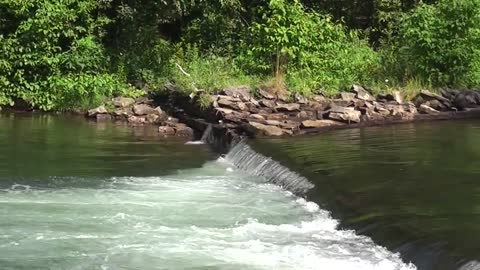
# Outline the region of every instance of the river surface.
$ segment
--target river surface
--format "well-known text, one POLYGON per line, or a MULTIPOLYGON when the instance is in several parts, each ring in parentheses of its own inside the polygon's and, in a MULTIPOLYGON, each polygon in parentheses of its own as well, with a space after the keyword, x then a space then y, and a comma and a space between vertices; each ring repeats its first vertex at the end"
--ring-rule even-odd
POLYGON ((10 115, 0 116, 0 269, 236 269, 320 269, 406 269, 414 269, 413 265, 406 264, 395 254, 376 244, 369 238, 348 230, 338 230, 338 222, 316 204, 297 197, 278 186, 266 183, 265 179, 237 169, 228 159, 220 158, 207 145, 189 144, 182 140, 158 138, 152 128, 131 129, 122 125, 90 123, 81 118, 40 115, 10 115))
POLYGON ((280 161, 308 178, 317 187, 309 192, 308 199, 317 202, 322 208, 330 210, 335 218, 341 220, 341 227, 356 229, 358 233, 370 236, 377 243, 387 247, 393 251, 402 253, 404 260, 414 262, 419 269, 435 270, 440 269, 462 269, 476 270, 480 268, 480 121, 466 121, 421 123, 336 131, 314 136, 286 139, 263 140, 254 144, 255 149, 280 161))

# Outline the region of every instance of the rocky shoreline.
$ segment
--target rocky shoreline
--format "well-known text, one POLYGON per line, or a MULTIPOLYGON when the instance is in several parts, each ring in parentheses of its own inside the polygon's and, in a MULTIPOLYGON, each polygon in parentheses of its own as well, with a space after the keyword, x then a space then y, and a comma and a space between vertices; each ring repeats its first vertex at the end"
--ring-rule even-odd
POLYGON ((442 89, 440 95, 423 89, 412 102, 406 102, 400 92, 375 97, 363 86, 353 85, 350 92, 342 92, 335 98, 327 98, 318 94, 309 99, 297 94, 292 98, 272 94, 259 88, 254 95, 250 88, 243 86, 226 88, 211 96, 211 107, 201 109, 197 97, 174 95, 167 97, 144 97, 136 100, 122 97, 114 98, 111 103, 88 111, 87 117, 99 121, 123 121, 133 126, 150 125, 158 125, 158 134, 162 136, 172 136, 193 137, 195 133, 200 134, 210 125, 224 134, 232 134, 253 137, 288 136, 316 133, 325 130, 421 121, 454 119, 480 117, 480 93, 472 90, 459 91, 452 89, 442 89))

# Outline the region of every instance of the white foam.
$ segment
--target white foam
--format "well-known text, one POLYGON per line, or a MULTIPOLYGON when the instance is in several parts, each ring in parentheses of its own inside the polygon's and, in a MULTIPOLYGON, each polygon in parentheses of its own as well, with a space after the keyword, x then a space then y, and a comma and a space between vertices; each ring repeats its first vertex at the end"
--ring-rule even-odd
MULTIPOLYGON (((414 265, 404 264, 398 256, 375 244, 370 238, 358 235, 354 231, 338 229, 338 222, 327 212, 314 203, 298 197, 278 186, 267 184, 250 175, 243 174, 222 159, 207 164, 203 168, 183 171, 176 175, 157 177, 121 177, 104 180, 108 184, 102 189, 52 189, 35 195, 11 192, 2 197, 3 204, 16 210, 8 214, 9 222, 16 224, 14 230, 0 227, 4 235, 9 235, 9 245, 0 246, 0 261, 4 255, 10 258, 35 250, 35 257, 49 257, 55 249, 56 261, 65 262, 58 270, 77 263, 72 254, 87 254, 81 261, 89 265, 100 265, 99 260, 108 269, 115 269, 119 266, 130 269, 147 269, 154 265, 160 265, 166 269, 214 268, 219 269, 269 269, 382 270, 408 270, 415 269, 414 265), (11 248, 16 242, 20 247, 11 248)), ((22 262, 20 257, 15 262, 22 262)))

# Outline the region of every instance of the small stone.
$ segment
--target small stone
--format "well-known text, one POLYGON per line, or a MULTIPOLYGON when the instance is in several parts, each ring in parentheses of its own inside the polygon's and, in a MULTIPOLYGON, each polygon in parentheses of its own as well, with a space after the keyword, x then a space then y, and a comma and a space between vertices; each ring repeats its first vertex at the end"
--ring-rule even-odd
POLYGON ((117 97, 112 100, 113 105, 116 107, 124 108, 132 105, 136 102, 135 101, 133 98, 121 97, 117 97))

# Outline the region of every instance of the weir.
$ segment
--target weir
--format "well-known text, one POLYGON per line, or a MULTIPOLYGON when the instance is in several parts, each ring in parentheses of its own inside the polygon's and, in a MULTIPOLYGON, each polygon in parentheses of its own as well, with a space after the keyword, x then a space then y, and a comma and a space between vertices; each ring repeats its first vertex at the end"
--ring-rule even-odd
POLYGON ((278 162, 255 151, 243 140, 242 140, 231 148, 225 158, 232 163, 239 169, 249 174, 264 178, 269 182, 280 186, 298 195, 302 195, 315 186, 308 180, 308 179, 289 169, 278 162))
POLYGON ((251 175, 264 178, 270 183, 278 185, 287 190, 297 195, 302 195, 315 186, 308 180, 308 179, 289 169, 278 162, 255 151, 246 143, 246 139, 242 139, 239 135, 232 138, 224 138, 226 133, 222 131, 220 134, 216 134, 214 127, 210 124, 205 130, 201 138, 202 142, 209 144, 218 150, 220 145, 224 148, 225 142, 228 141, 227 153, 225 159, 233 164, 237 168, 251 175))

